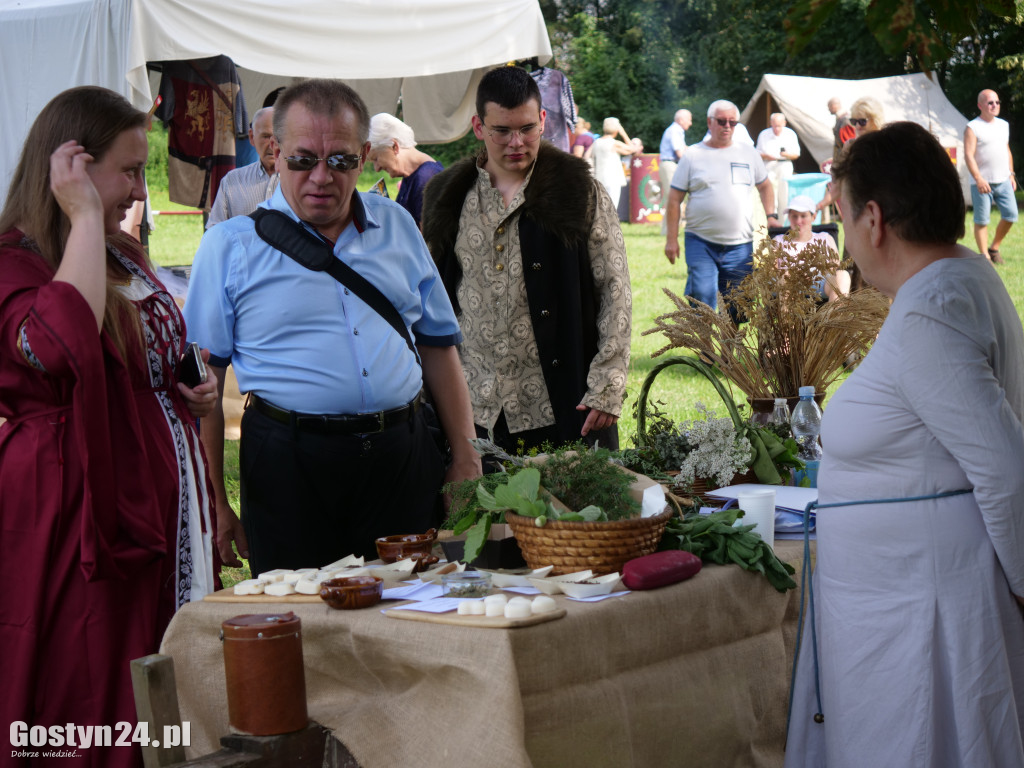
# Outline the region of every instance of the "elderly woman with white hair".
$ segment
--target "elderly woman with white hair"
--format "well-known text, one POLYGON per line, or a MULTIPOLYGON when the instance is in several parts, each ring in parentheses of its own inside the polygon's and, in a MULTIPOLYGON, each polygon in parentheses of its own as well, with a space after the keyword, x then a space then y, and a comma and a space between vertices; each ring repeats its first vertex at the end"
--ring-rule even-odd
POLYGON ((442 165, 424 152, 417 150, 413 129, 395 116, 387 113, 380 113, 371 118, 369 136, 370 150, 366 161, 372 163, 375 170, 387 172, 392 178, 403 178, 395 201, 408 210, 419 226, 421 218, 423 190, 429 180, 443 169, 442 165))
POLYGON ((603 135, 592 144, 592 154, 595 178, 607 191, 615 207, 617 208, 622 187, 628 182, 622 167, 621 156, 630 156, 642 151, 642 144, 636 139, 631 140, 618 119, 614 117, 608 117, 603 122, 603 135), (616 135, 621 135, 624 140, 615 139, 616 135))

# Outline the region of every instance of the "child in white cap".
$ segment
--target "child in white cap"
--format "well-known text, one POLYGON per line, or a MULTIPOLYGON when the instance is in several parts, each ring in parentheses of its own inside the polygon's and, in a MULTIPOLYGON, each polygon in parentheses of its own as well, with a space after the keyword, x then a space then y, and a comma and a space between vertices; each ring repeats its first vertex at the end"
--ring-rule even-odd
POLYGON ((814 201, 806 195, 797 195, 789 201, 787 212, 790 224, 790 233, 777 235, 774 239, 782 244, 784 251, 796 257, 810 242, 823 242, 836 256, 836 270, 832 275, 820 277, 815 286, 823 300, 834 301, 841 295, 849 294, 851 281, 849 272, 838 268, 839 260, 837 244, 831 235, 825 232, 813 232, 813 223, 816 216, 816 207, 814 201))

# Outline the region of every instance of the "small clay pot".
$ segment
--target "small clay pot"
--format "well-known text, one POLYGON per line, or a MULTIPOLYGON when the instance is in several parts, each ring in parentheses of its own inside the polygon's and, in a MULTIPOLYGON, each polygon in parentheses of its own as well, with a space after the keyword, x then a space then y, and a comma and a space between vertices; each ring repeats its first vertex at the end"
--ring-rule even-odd
POLYGON ((326 581, 321 584, 320 596, 331 608, 340 609, 353 609, 369 607, 379 602, 382 598, 383 586, 383 580, 373 575, 358 576, 338 578, 326 581))
POLYGON ((381 560, 386 563, 392 563, 401 558, 410 556, 415 553, 421 553, 425 556, 430 554, 437 537, 437 529, 431 529, 421 534, 409 534, 388 536, 377 538, 375 542, 378 554, 381 560))

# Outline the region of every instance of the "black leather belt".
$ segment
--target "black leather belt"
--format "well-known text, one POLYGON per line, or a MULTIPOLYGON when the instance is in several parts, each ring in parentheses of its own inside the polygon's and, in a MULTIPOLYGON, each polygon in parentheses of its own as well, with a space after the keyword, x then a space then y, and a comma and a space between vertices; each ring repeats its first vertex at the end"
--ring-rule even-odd
POLYGON ((303 431, 324 434, 337 434, 341 435, 377 433, 400 424, 408 424, 420 406, 419 396, 408 404, 393 409, 373 413, 353 415, 309 414, 282 409, 253 393, 250 398, 250 403, 257 411, 271 419, 303 431))

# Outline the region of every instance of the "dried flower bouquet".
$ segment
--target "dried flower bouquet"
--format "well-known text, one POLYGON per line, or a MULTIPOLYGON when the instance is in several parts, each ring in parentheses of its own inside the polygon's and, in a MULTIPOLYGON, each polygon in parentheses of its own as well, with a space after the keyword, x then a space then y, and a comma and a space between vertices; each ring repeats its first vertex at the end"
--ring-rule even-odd
POLYGON ((823 275, 831 275, 836 269, 836 253, 820 242, 811 242, 796 258, 785 252, 779 242, 764 238, 755 252, 755 270, 724 298, 719 296, 717 312, 707 305, 664 290, 677 309, 655 318, 655 326, 642 334, 663 333, 670 343, 653 353, 652 358, 679 347, 693 351, 716 368, 749 398, 796 397, 799 386, 812 384, 819 393, 825 391, 841 373, 849 356, 864 353, 874 340, 889 309, 888 299, 871 287, 820 305, 815 285, 823 275), (746 322, 736 326, 729 314, 728 301, 746 322))

